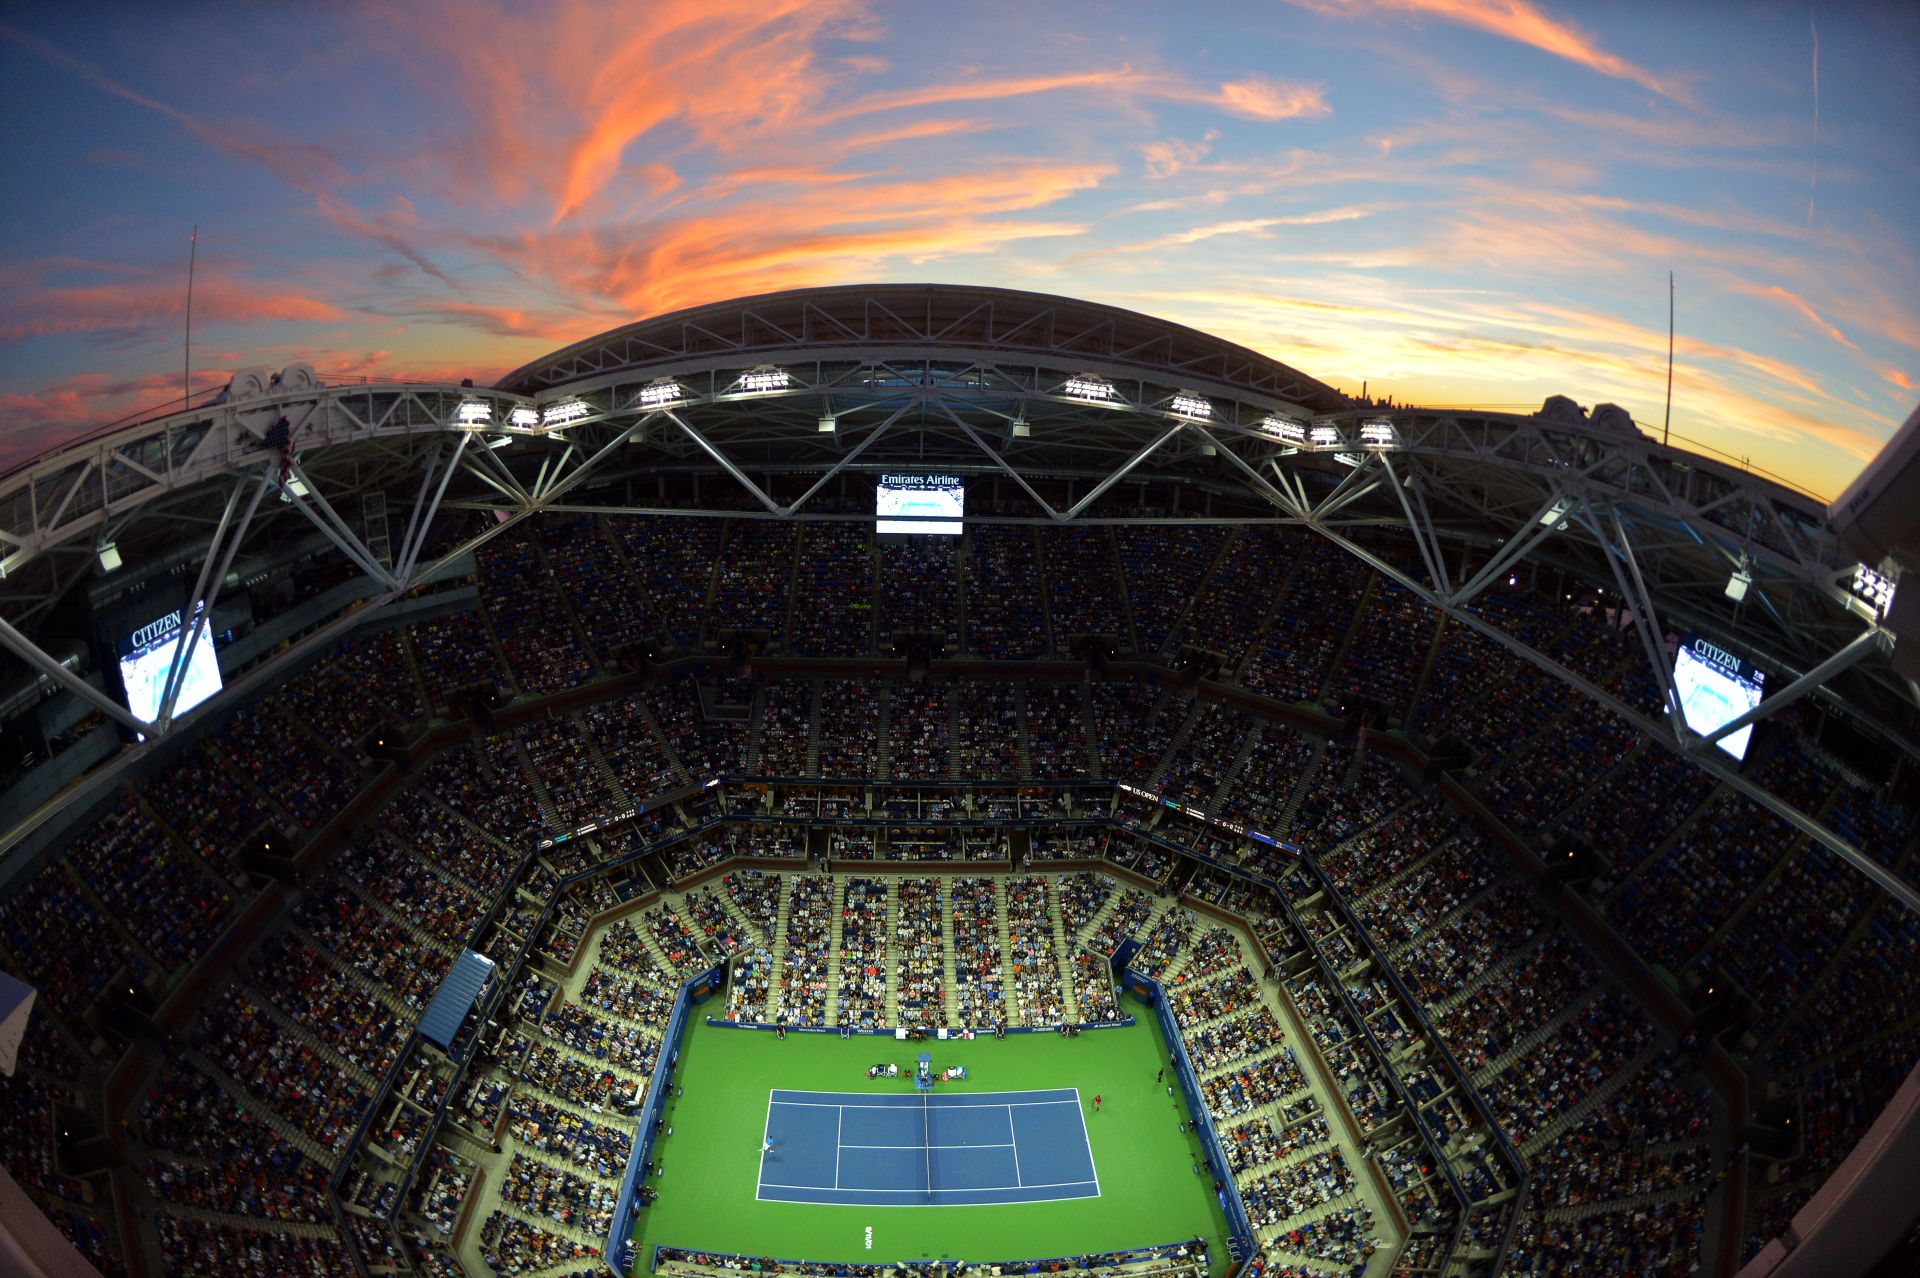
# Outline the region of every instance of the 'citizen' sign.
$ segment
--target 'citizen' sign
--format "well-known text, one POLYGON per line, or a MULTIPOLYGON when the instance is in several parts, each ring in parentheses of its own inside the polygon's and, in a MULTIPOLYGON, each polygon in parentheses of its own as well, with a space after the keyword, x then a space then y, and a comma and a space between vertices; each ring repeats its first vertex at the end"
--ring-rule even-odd
POLYGON ((144 648, 173 632, 178 631, 181 625, 182 610, 177 609, 171 613, 137 629, 130 636, 129 641, 134 648, 144 648))

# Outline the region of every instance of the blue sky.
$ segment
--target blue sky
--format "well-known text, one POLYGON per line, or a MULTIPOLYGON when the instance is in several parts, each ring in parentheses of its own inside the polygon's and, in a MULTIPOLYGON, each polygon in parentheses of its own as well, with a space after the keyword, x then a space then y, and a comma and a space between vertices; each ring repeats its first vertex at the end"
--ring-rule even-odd
POLYGON ((1679 280, 1674 434, 1833 496, 1920 398, 1920 10, 1910 6, 1538 4, 1522 0, 1320 0, 1228 5, 859 4, 846 0, 673 0, 521 6, 431 1, 404 6, 22 7, 0 22, 0 104, 12 126, 0 277, 0 463, 179 395, 187 231, 199 223, 194 387, 221 384, 232 368, 307 359, 325 375, 489 379, 547 350, 643 315, 757 291, 873 279, 971 282, 1070 294, 1162 315, 1249 344, 1344 388, 1419 403, 1533 408, 1550 393, 1621 404, 1657 430, 1665 387, 1666 272, 1679 280))

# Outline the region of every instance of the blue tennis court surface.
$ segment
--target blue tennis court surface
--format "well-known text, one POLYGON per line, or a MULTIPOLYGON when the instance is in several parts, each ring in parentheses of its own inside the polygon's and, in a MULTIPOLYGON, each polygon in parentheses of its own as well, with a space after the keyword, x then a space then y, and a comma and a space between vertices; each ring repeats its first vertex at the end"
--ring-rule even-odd
POLYGON ((775 1090, 770 1095, 766 1133, 774 1148, 762 1154, 757 1195, 760 1200, 861 1206, 992 1205, 1098 1197, 1100 1192, 1077 1089, 936 1095, 843 1093, 775 1090))

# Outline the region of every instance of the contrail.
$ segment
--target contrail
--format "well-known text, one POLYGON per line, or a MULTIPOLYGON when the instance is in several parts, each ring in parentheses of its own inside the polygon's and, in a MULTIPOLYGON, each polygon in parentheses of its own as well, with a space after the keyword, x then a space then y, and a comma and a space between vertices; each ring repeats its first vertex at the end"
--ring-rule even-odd
POLYGON ((1817 27, 1813 14, 1810 9, 1809 22, 1812 38, 1812 75, 1814 103, 1812 158, 1809 185, 1809 200, 1806 225, 1810 228, 1814 217, 1815 197, 1817 182, 1817 158, 1820 114, 1819 109, 1819 49, 1817 27))

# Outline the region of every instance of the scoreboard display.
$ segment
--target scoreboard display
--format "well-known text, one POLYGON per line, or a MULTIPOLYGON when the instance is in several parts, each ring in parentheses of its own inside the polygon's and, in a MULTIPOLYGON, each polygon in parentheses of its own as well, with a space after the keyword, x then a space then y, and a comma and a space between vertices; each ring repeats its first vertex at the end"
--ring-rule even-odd
POLYGON ((881 474, 876 491, 876 532, 880 534, 961 535, 964 506, 964 483, 959 477, 948 475, 881 474))
MULTIPOLYGON (((1758 705, 1763 697, 1764 673, 1723 648, 1697 636, 1684 635, 1676 655, 1673 673, 1675 692, 1688 728, 1706 736, 1758 705)), ((1737 759, 1744 759, 1753 730, 1750 724, 1716 742, 1717 746, 1737 759)))
MULTIPOLYGON (((182 610, 177 610, 141 627, 120 640, 118 650, 120 676, 130 709, 137 718, 150 722, 157 717, 166 684, 176 665, 182 634, 182 610)), ((203 617, 183 676, 174 711, 176 718, 219 692, 223 684, 207 620, 203 617)))

